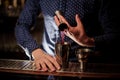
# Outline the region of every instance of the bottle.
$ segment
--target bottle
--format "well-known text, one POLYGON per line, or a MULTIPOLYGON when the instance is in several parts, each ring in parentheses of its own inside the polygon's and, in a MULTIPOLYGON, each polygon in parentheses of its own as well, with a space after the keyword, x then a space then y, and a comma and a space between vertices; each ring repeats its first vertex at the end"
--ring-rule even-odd
POLYGON ((64 29, 68 29, 68 28, 67 24, 63 23, 60 17, 60 15, 62 15, 60 11, 58 9, 55 13, 58 18, 60 22, 61 23, 58 27, 60 31, 64 31, 64 29))

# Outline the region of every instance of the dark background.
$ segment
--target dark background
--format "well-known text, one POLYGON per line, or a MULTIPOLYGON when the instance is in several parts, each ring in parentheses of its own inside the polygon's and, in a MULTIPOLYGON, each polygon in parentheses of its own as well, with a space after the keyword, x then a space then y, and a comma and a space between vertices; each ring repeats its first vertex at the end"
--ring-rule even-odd
MULTIPOLYGON (((13 0, 1 0, 0 3, 0 58, 15 59, 28 59, 28 58, 25 54, 24 50, 17 44, 14 32, 15 27, 16 23, 22 9, 23 9, 23 5, 20 1, 22 0, 17 0, 17 7, 14 7, 13 2, 13 0)), ((39 44, 41 41, 42 31, 40 31, 44 28, 42 27, 43 25, 43 18, 41 14, 40 14, 37 19, 37 22, 35 26, 32 27, 38 27, 36 28, 31 29, 31 32, 33 36, 37 41, 39 44)))

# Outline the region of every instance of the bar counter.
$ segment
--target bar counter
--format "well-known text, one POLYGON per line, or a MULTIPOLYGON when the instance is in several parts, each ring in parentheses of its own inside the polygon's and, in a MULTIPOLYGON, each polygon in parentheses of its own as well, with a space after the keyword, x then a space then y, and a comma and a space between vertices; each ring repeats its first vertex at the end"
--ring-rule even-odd
POLYGON ((97 63, 88 63, 85 71, 80 71, 79 67, 80 67, 79 63, 71 62, 69 64, 69 68, 64 69, 66 70, 61 70, 54 72, 45 72, 38 70, 35 69, 34 62, 30 60, 24 60, 8 59, 0 59, 0 73, 4 72, 5 73, 9 73, 22 74, 26 75, 24 74, 36 76, 44 75, 42 76, 46 75, 44 76, 49 75, 60 76, 75 77, 79 77, 94 78, 120 78, 120 64, 113 64, 97 63))

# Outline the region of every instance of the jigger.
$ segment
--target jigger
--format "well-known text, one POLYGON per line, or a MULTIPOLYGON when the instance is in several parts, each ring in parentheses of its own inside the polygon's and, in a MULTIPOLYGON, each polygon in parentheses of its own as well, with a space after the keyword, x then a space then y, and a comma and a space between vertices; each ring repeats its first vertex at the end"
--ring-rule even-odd
POLYGON ((77 56, 78 61, 80 64, 80 71, 85 71, 86 69, 88 57, 89 55, 92 51, 91 49, 87 48, 79 48, 81 49, 77 49, 76 54, 76 58, 77 56))

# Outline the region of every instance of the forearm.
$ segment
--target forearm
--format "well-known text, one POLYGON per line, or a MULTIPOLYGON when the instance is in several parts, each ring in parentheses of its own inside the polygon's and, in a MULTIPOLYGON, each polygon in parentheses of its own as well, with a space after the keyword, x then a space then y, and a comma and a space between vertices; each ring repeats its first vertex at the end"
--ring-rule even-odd
POLYGON ((16 39, 18 43, 19 44, 25 48, 27 48, 29 51, 29 53, 32 53, 33 50, 37 48, 39 48, 39 46, 37 44, 36 39, 35 41, 33 37, 30 33, 30 28, 35 24, 38 13, 39 13, 38 0, 27 0, 25 5, 17 21, 15 29, 15 33, 16 39))
POLYGON ((28 49, 30 53, 35 49, 39 47, 37 44, 37 43, 33 38, 26 27, 23 25, 17 25, 15 28, 15 34, 18 45, 19 44, 25 48, 27 48, 28 49))

